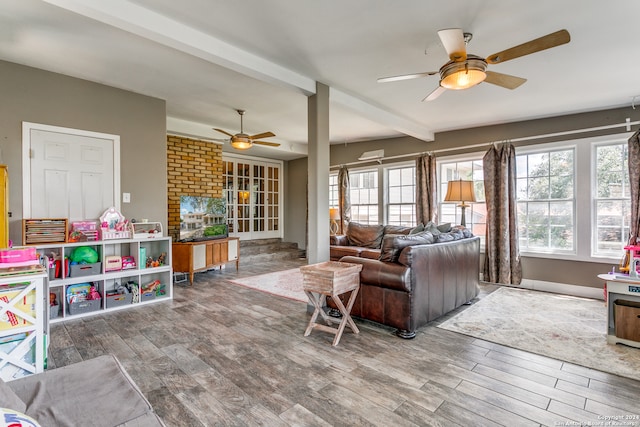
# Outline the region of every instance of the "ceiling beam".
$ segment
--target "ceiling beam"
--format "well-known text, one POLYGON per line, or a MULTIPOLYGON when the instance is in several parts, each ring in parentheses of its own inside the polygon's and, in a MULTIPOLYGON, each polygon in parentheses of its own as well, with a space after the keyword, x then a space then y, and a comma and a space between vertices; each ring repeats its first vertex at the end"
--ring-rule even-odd
MULTIPOLYGON (((238 48, 203 32, 197 30, 158 13, 125 0, 42 0, 47 3, 161 44, 267 83, 297 91, 307 96, 315 94, 316 83, 315 79, 308 77, 251 53, 238 48)), ((359 113, 363 116, 398 131, 425 141, 432 141, 434 137, 431 130, 413 121, 372 105, 361 99, 332 88, 332 102, 337 102, 359 113)))
POLYGON ((384 124, 397 131, 424 141, 429 142, 434 141, 434 133, 428 128, 413 121, 389 112, 381 108, 368 103, 358 98, 345 93, 331 86, 330 91, 330 101, 335 102, 360 114, 375 122, 384 124))

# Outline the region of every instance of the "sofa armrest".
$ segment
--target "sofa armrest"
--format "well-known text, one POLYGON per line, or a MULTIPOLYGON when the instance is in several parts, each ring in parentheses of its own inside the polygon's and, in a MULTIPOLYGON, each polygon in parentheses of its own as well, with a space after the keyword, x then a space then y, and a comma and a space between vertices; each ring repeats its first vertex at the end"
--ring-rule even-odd
POLYGON ((330 238, 330 245, 337 246, 348 246, 348 240, 346 235, 331 235, 330 238))
POLYGON ((391 289, 407 292, 411 292, 411 285, 410 268, 406 266, 397 263, 387 262, 372 259, 350 256, 345 256, 339 261, 363 265, 363 267, 360 273, 360 280, 361 284, 366 284, 391 289))

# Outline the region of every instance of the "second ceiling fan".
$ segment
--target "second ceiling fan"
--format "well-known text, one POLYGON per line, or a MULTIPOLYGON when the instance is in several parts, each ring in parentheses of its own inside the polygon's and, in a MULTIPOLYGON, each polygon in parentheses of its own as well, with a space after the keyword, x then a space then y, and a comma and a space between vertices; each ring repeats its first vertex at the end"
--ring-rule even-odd
POLYGON ((237 112, 240 116, 241 120, 241 126, 240 133, 232 134, 222 129, 216 128, 212 128, 215 130, 229 136, 230 137, 229 142, 232 147, 239 150, 245 150, 251 148, 253 144, 277 147, 281 144, 265 141, 261 141, 262 138, 275 137, 274 133, 269 131, 253 135, 248 135, 243 132, 243 116, 246 110, 238 109, 237 112))
POLYGON ((459 27, 437 31, 440 39, 451 61, 444 64, 439 71, 433 71, 379 78, 377 82, 389 82, 416 78, 440 74, 439 86, 422 100, 430 101, 435 99, 447 89, 458 90, 470 88, 484 81, 496 85, 509 89, 515 89, 524 83, 527 79, 486 70, 488 64, 497 64, 564 44, 570 42, 570 36, 567 30, 560 30, 491 55, 485 58, 467 53, 466 46, 472 37, 472 33, 464 33, 459 27))

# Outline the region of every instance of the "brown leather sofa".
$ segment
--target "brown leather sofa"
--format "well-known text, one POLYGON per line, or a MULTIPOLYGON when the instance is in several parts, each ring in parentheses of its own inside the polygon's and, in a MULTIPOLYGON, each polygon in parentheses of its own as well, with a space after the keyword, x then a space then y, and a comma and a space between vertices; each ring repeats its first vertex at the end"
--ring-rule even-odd
MULTIPOLYGON (((379 247, 352 246, 353 255, 344 255, 349 245, 331 245, 331 260, 361 264, 363 268, 360 274, 361 287, 351 312, 354 316, 397 328, 396 334, 403 338, 414 338, 418 328, 468 302, 478 295, 480 238, 474 236, 465 228, 455 227, 446 233, 439 230, 431 223, 426 230, 411 234, 412 229, 404 227, 350 225, 346 236, 332 236, 331 243, 367 242, 371 246, 380 241, 379 247), (350 231, 358 236, 350 240, 350 231), (366 234, 367 228, 369 232, 368 239, 366 234)), ((328 301, 329 308, 334 305, 328 301)))

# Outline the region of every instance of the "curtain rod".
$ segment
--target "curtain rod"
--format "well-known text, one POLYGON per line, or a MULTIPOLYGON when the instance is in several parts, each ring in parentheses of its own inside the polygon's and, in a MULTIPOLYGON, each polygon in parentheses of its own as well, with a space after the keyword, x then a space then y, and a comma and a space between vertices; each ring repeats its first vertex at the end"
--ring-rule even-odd
MULTIPOLYGON (((631 122, 629 118, 623 123, 587 128, 565 131, 539 135, 516 138, 505 140, 509 142, 519 142, 538 139, 542 139, 573 134, 593 132, 621 127, 626 127, 627 132, 631 131, 631 126, 639 125, 640 121, 631 122)), ((344 166, 350 166, 359 164, 370 163, 374 161, 381 163, 382 161, 391 160, 408 157, 415 157, 427 153, 439 153, 451 151, 458 151, 473 148, 479 148, 489 146, 496 143, 505 141, 492 141, 494 142, 481 143, 452 148, 448 148, 436 150, 430 150, 419 152, 380 158, 375 160, 365 160, 340 164, 338 165, 331 165, 329 169, 337 168, 344 166)))

